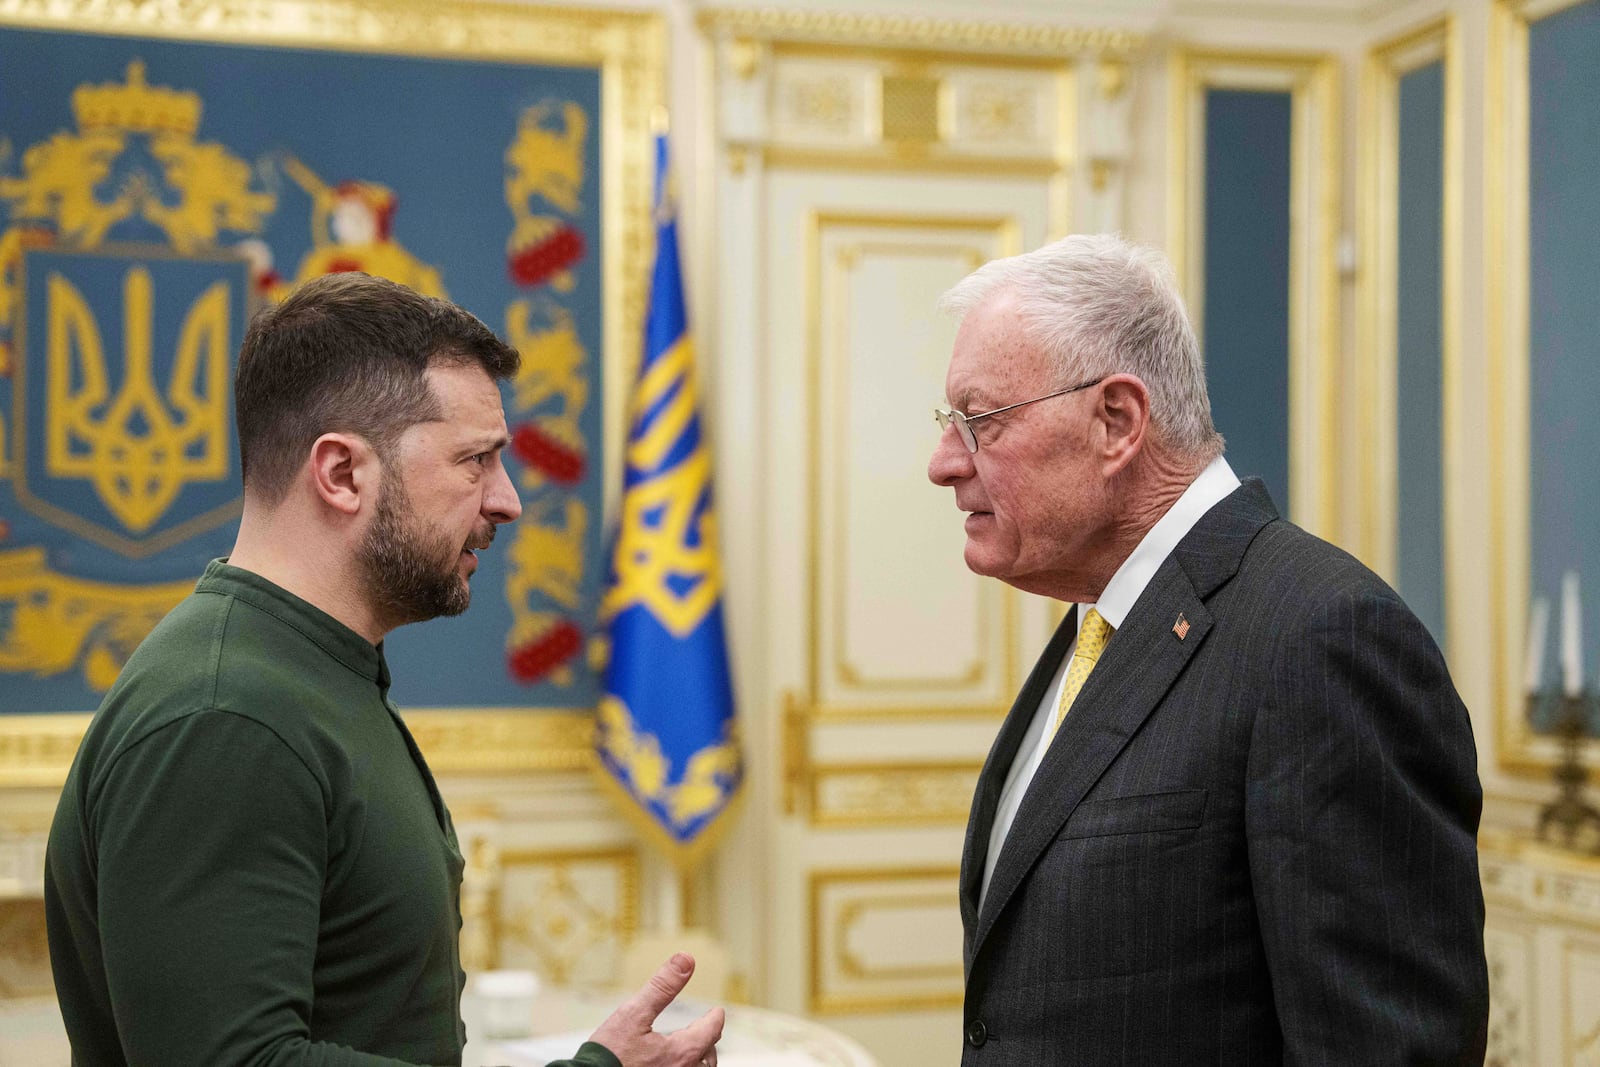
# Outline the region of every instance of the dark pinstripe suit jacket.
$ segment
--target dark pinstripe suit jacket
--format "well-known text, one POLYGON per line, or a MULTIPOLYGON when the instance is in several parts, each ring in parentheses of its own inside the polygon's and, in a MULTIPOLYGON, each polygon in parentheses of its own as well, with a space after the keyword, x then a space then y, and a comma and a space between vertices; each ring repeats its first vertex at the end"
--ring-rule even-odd
POLYGON ((977 907, 990 830, 1003 781, 1028 724, 1075 630, 1070 615, 1043 653, 997 737, 977 786, 962 863, 961 896, 967 974, 963 1065, 970 1067, 1125 1064, 1482 1064, 1489 1003, 1475 842, 1482 801, 1469 720, 1433 640, 1395 593, 1353 558, 1278 518, 1260 481, 1250 480, 1205 515, 1159 570, 1107 647, 1038 769, 998 858, 983 911, 977 907), (1182 640, 1173 630, 1180 613, 1190 625, 1182 640))

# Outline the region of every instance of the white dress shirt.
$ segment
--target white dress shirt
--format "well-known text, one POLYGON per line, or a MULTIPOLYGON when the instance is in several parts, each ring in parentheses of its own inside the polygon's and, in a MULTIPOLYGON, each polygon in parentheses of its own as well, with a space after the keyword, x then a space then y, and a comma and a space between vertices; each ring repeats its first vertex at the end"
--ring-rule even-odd
MULTIPOLYGON (((1242 484, 1222 456, 1218 456, 1202 471, 1166 513, 1153 526, 1108 582, 1097 604, 1078 604, 1077 620, 1080 629, 1085 612, 1092 607, 1115 628, 1120 628, 1132 607, 1169 554, 1208 511, 1242 484)), ((1013 821, 1052 737, 1051 725, 1067 669, 1076 647, 1076 637, 1064 654, 1053 679, 1040 702, 1008 772, 992 826, 980 893, 980 912, 998 858, 1013 821)))

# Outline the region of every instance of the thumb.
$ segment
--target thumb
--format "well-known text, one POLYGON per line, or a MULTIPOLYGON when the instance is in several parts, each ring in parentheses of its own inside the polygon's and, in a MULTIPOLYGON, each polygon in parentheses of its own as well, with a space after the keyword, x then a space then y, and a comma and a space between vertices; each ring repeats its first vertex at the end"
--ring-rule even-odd
POLYGON ((634 1005, 647 1015, 647 1027, 669 1005, 684 988, 692 975, 695 964, 693 958, 686 953, 678 952, 664 963, 633 999, 634 1005))
POLYGON ((691 1050, 694 1055, 701 1057, 716 1045, 721 1037, 725 1022, 725 1010, 716 1006, 687 1026, 670 1035, 669 1040, 691 1050))

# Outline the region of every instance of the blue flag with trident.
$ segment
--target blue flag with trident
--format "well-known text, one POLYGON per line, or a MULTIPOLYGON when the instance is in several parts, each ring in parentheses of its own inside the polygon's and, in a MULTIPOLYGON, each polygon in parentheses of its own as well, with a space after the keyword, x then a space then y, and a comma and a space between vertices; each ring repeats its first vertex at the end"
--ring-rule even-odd
POLYGON ((657 136, 655 196, 657 245, 641 364, 631 400, 619 524, 600 616, 609 629, 611 653, 597 719, 596 744, 604 782, 619 792, 623 808, 680 867, 693 863, 716 841, 743 777, 725 639, 718 531, 713 507, 709 449, 699 423, 697 386, 678 253, 675 211, 667 176, 667 148, 665 134, 657 136))

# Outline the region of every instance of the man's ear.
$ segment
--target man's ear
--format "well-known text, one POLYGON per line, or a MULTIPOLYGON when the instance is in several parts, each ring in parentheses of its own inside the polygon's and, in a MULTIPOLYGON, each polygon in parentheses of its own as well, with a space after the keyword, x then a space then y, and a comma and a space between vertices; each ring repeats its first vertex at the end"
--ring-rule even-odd
POLYGON ((335 432, 322 435, 313 444, 310 456, 311 471, 316 492, 323 502, 337 511, 353 516, 360 512, 364 498, 370 497, 378 483, 380 464, 375 451, 364 438, 353 434, 335 432))
POLYGON ((1098 392, 1099 404, 1096 413, 1104 432, 1100 455, 1104 477, 1109 478, 1127 467, 1143 448, 1149 429, 1150 418, 1148 389, 1139 377, 1129 374, 1116 374, 1104 379, 1098 392))

